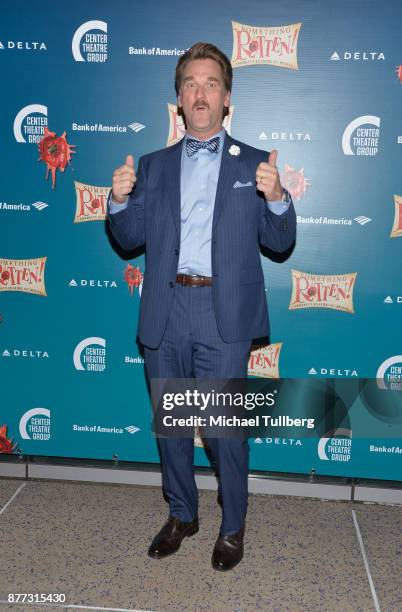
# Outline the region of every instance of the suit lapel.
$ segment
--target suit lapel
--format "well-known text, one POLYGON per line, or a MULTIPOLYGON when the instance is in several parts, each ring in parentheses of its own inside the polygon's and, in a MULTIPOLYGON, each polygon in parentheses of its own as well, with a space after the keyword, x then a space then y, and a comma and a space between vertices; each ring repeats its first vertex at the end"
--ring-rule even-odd
POLYGON ((167 159, 165 167, 165 183, 168 188, 166 194, 173 218, 174 222, 179 237, 180 239, 180 230, 181 224, 180 220, 181 210, 181 160, 183 141, 182 139, 177 145, 172 145, 167 151, 167 159))
POLYGON ((213 232, 222 212, 223 208, 227 201, 230 201, 230 197, 228 197, 231 191, 237 172, 238 165, 241 155, 233 155, 229 153, 229 150, 235 143, 227 133, 224 140, 221 163, 217 187, 215 201, 213 223, 213 232))

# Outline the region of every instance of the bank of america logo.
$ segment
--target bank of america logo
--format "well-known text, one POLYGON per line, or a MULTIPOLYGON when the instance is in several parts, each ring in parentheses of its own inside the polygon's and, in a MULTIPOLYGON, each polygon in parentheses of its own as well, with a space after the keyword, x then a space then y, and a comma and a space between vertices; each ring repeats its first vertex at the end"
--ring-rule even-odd
POLYGON ((365 216, 361 216, 354 218, 354 220, 361 225, 364 225, 372 221, 372 219, 365 216))
POLYGON ((124 428, 128 433, 133 434, 140 430, 141 429, 137 427, 132 425, 124 428))
POLYGON ((32 205, 36 210, 41 211, 45 209, 48 205, 47 203, 40 201, 38 201, 32 204, 32 205))
POLYGON ((335 52, 331 55, 330 60, 333 61, 340 61, 340 57, 337 52, 335 52))
POLYGON ((144 129, 146 126, 140 123, 136 122, 133 123, 128 126, 135 132, 137 133, 144 129))

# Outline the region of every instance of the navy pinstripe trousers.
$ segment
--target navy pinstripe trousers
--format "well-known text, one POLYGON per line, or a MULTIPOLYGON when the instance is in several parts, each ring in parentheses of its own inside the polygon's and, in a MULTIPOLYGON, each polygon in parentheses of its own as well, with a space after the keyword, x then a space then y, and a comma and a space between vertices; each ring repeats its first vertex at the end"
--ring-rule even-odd
MULTIPOLYGON (((212 379, 227 378, 245 378, 247 374, 247 364, 251 341, 224 343, 219 334, 214 313, 212 287, 192 287, 176 284, 173 303, 168 323, 160 346, 156 350, 144 346, 146 371, 149 381, 153 378, 208 378, 212 379)), ((222 519, 220 532, 223 536, 235 533, 241 529, 246 516, 248 491, 247 487, 249 448, 247 439, 231 438, 208 438, 208 444, 218 472, 219 490, 222 506, 222 519)), ((198 494, 194 476, 193 464, 194 460, 194 446, 192 438, 159 438, 159 445, 161 458, 163 489, 169 501, 170 515, 187 522, 198 516, 198 494)))

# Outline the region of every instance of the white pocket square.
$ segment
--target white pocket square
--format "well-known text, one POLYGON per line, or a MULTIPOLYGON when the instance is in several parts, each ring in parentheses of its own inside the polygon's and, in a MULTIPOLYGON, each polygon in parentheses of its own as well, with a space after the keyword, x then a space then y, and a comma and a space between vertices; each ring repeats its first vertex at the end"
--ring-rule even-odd
POLYGON ((246 183, 241 183, 240 181, 236 181, 233 186, 233 188, 250 187, 252 186, 252 182, 250 181, 249 181, 246 183))

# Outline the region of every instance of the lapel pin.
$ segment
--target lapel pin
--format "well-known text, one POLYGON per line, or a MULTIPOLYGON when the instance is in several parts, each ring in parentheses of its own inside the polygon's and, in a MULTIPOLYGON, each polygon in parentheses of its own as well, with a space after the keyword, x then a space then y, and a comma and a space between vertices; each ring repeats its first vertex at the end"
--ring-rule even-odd
POLYGON ((241 150, 239 146, 233 144, 229 149, 229 154, 234 155, 232 156, 237 156, 239 155, 241 150))

